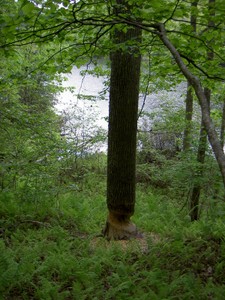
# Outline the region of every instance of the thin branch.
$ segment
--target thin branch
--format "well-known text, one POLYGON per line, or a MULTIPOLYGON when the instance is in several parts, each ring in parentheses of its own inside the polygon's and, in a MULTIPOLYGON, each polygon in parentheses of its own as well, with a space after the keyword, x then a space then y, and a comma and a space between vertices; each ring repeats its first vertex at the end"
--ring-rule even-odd
POLYGON ((212 52, 221 60, 225 62, 225 58, 221 57, 221 55, 214 51, 207 43, 198 36, 176 30, 167 30, 167 33, 176 33, 187 36, 191 38, 195 39, 201 42, 208 50, 212 52))
POLYGON ((164 25, 170 20, 172 19, 175 13, 180 2, 180 0, 177 0, 177 2, 173 10, 171 15, 164 23, 164 25))
MULTIPOLYGON (((61 45, 59 50, 55 52, 43 62, 36 68, 31 71, 30 71, 28 75, 36 71, 42 67, 50 61, 56 56, 64 51, 68 49, 76 46, 80 46, 89 45, 89 47, 84 50, 81 54, 76 57, 78 60, 78 58, 83 56, 89 54, 94 45, 95 49, 96 47, 96 45, 99 39, 103 36, 108 32, 110 31, 112 27, 108 27, 110 28, 106 28, 106 30, 100 34, 102 27, 97 34, 97 37, 95 38, 93 42, 87 42, 83 41, 82 43, 76 43, 70 44, 70 45, 63 48, 61 48, 61 45)), ((71 62, 67 67, 73 64, 73 62, 71 62)), ((94 51, 93 49, 91 56, 93 55, 94 51)))
MULTIPOLYGON (((206 23, 196 22, 196 25, 202 26, 206 27, 206 30, 210 28, 223 31, 225 30, 224 28, 218 27, 222 24, 220 21, 220 23, 216 25, 212 25, 208 26, 206 23)), ((183 23, 191 24, 190 20, 180 19, 172 18, 172 20, 176 22, 183 23)))
POLYGON ((180 56, 183 58, 184 58, 197 69, 205 75, 208 79, 219 80, 224 82, 225 80, 225 78, 220 77, 216 76, 212 76, 210 75, 199 66, 194 62, 195 61, 185 55, 181 53, 180 52, 180 56))
POLYGON ((38 21, 39 18, 44 9, 44 7, 43 5, 37 15, 33 25, 33 33, 34 31, 34 30, 38 21))
POLYGON ((142 105, 140 111, 138 115, 138 119, 139 119, 143 111, 146 101, 148 93, 148 91, 150 83, 151 74, 150 73, 150 51, 149 53, 148 68, 148 77, 147 84, 146 84, 144 96, 142 105))
POLYGON ((34 220, 24 220, 20 222, 23 223, 30 223, 36 226, 41 227, 39 226, 50 227, 51 225, 51 224, 46 222, 42 222, 34 220))

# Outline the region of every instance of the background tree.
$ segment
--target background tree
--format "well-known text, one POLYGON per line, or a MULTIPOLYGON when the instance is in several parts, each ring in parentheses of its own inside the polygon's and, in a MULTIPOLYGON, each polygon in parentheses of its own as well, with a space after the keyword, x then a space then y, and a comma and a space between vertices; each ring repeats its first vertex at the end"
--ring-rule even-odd
MULTIPOLYGON (((199 208, 200 202, 199 204, 202 183, 201 185, 201 178, 203 177, 205 158, 206 153, 207 149, 207 133, 204 126, 203 117, 201 120, 201 124, 199 140, 197 155, 197 160, 198 164, 196 172, 195 180, 194 181, 194 185, 191 192, 190 199, 190 216, 192 221, 197 220, 198 220, 199 216, 199 208)), ((212 21, 215 12, 214 8, 215 4, 214 1, 209 1, 208 5, 209 13, 209 19, 208 24, 209 28, 215 26, 214 21, 212 21)), ((204 91, 208 104, 210 111, 210 104, 211 92, 210 88, 205 88, 204 91)), ((214 56, 212 52, 206 52, 207 60, 212 60, 214 56)), ((212 40, 209 42, 212 43, 212 40)), ((195 23, 196 24, 196 20, 195 23)), ((195 26, 196 29, 196 25, 195 26)))
POLYGON ((9 57, 5 56, 2 57, 1 72, 2 76, 0 94, 1 119, 0 124, 2 129, 0 150, 1 154, 1 187, 3 192, 10 190, 18 196, 18 199, 27 198, 27 199, 43 197, 47 194, 47 190, 52 188, 57 170, 58 165, 57 162, 58 151, 61 144, 60 137, 59 117, 53 112, 53 103, 55 103, 55 95, 59 89, 53 81, 47 74, 34 73, 29 75, 30 70, 34 67, 35 62, 44 57, 34 51, 35 47, 31 46, 24 49, 19 49, 9 57))
MULTIPOLYGON (((186 111, 185 115, 186 123, 186 127, 184 131, 183 146, 183 150, 185 151, 190 149, 191 145, 191 124, 193 113, 193 94, 191 85, 188 81, 187 83, 187 87, 186 102, 185 100, 186 106, 186 111)), ((193 28, 193 33, 196 33, 196 25, 197 21, 196 10, 198 2, 199 1, 193 1, 191 4, 192 11, 191 12, 190 23, 193 28)))
POLYGON ((224 148, 224 141, 225 125, 225 99, 223 102, 222 115, 221 122, 220 137, 221 143, 221 147, 224 148))

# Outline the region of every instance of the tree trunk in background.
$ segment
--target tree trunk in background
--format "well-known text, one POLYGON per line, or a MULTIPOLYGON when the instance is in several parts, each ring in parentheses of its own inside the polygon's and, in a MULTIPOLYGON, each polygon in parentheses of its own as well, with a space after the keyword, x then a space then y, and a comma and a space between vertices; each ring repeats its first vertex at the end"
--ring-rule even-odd
MULTIPOLYGON (((109 119, 108 144, 108 158, 107 181, 107 205, 109 213, 104 231, 104 235, 108 240, 128 239, 132 237, 139 236, 136 227, 129 219, 133 215, 135 207, 136 165, 136 145, 137 123, 138 108, 139 86, 141 57, 137 46, 127 46, 125 51, 119 48, 111 53, 111 67, 110 90, 109 119)), ((113 37, 115 45, 126 45, 126 41, 141 41, 141 32, 140 28, 130 27, 127 31, 116 30, 113 37)), ((117 1, 117 4, 124 4, 124 1, 117 1)))
MULTIPOLYGON (((189 81, 187 81, 187 87, 186 102, 185 119, 186 123, 184 132, 183 147, 183 151, 187 151, 190 149, 191 145, 191 126, 193 111, 193 97, 191 85, 189 81)), ((191 13, 191 17, 190 20, 193 32, 196 33, 196 24, 197 19, 195 14, 191 13)), ((198 1, 193 1, 191 4, 191 8, 196 8, 198 4, 198 1)))
POLYGON ((225 126, 225 98, 223 104, 222 119, 221 123, 220 138, 222 150, 224 147, 224 142, 225 126))
MULTIPOLYGON (((198 168, 197 173, 195 177, 195 180, 191 195, 190 202, 190 213, 191 221, 194 221, 199 219, 199 211, 200 195, 202 187, 201 180, 203 176, 204 172, 204 166, 205 156, 207 145, 207 137, 206 128, 205 130, 203 115, 202 117, 200 134, 199 143, 197 157, 197 161, 199 165, 198 168)), ((209 0, 208 4, 209 16, 208 27, 210 28, 215 25, 211 18, 212 16, 213 18, 215 14, 214 10, 215 0, 209 0)), ((205 88, 204 91, 205 97, 207 101, 208 105, 209 115, 210 113, 210 105, 211 91, 209 88, 205 88)), ((209 51, 207 54, 207 60, 213 60, 214 56, 213 52, 209 51)), ((213 43, 212 39, 209 43, 213 43)))
MULTIPOLYGON (((197 167, 197 171, 195 175, 194 181, 194 185, 191 192, 190 201, 190 213, 191 221, 194 221, 199 219, 199 203, 202 185, 201 182, 201 178, 203 177, 204 169, 205 155, 207 147, 207 133, 204 126, 203 118, 202 116, 201 125, 198 148, 197 157, 197 163, 198 163, 197 167)), ((207 88, 203 91, 205 91, 205 96, 207 99, 209 107, 210 105, 210 101, 211 91, 207 88)))
POLYGON ((183 151, 187 151, 190 149, 191 145, 191 124, 193 112, 193 97, 191 85, 188 81, 187 87, 186 102, 185 119, 186 123, 184 132, 183 145, 183 151))

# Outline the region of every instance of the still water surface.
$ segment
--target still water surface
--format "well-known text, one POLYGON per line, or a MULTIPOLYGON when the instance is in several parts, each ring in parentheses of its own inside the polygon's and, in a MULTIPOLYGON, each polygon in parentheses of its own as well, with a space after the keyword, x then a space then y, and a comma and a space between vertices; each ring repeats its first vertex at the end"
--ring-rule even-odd
POLYGON ((106 95, 106 100, 101 100, 99 94, 104 88, 104 78, 100 77, 96 77, 92 75, 88 74, 82 75, 84 74, 79 73, 86 70, 85 66, 79 69, 74 67, 71 73, 66 75, 67 79, 63 85, 66 88, 72 87, 75 91, 66 90, 58 96, 58 103, 56 106, 57 111, 61 112, 71 110, 75 105, 81 108, 87 113, 97 115, 96 124, 107 130, 108 125, 105 119, 108 115, 108 95, 106 95), (82 95, 86 97, 86 96, 90 96, 91 100, 86 100, 81 97, 82 95))
MULTIPOLYGON (((67 90, 60 94, 58 98, 58 103, 56 106, 57 111, 69 111, 75 106, 82 108, 85 114, 94 115, 96 116, 96 125, 100 126, 107 130, 108 126, 108 122, 104 119, 108 117, 108 111, 109 97, 108 92, 105 96, 105 100, 102 100, 99 94, 105 88, 104 83, 105 78, 101 77, 96 77, 90 74, 83 74, 88 68, 84 66, 79 69, 74 67, 71 73, 66 75, 67 79, 64 83, 63 86, 67 88, 70 87, 74 88, 74 92, 67 90), (80 96, 82 95, 91 99, 93 100, 86 100, 80 96)), ((156 93, 152 93, 145 97, 144 95, 140 95, 139 104, 139 108, 142 108, 143 101, 145 100, 144 111, 153 114, 152 119, 148 117, 149 130, 153 123, 164 118, 164 111, 166 107, 174 112, 182 106, 184 106, 184 103, 186 91, 186 82, 180 84, 175 88, 171 88, 171 91, 163 91, 161 90, 156 93)), ((143 118, 139 118, 139 128, 143 122, 143 118)))

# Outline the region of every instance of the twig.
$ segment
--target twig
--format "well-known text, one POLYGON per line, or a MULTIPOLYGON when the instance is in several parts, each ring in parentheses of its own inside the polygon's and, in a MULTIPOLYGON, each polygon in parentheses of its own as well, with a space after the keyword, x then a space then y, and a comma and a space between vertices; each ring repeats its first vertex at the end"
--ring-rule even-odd
POLYGON ((34 225, 46 227, 51 227, 51 224, 46 222, 42 222, 34 220, 24 220, 20 222, 23 223, 30 223, 34 225))

